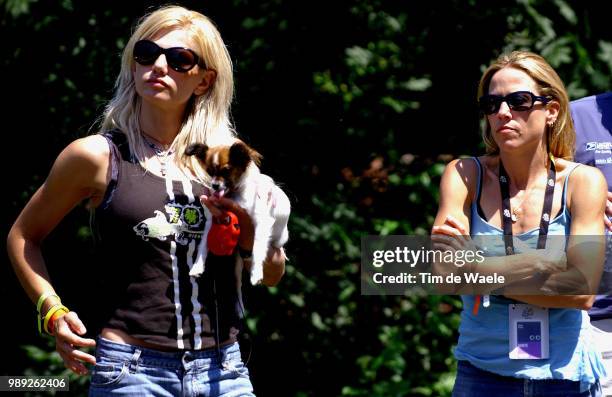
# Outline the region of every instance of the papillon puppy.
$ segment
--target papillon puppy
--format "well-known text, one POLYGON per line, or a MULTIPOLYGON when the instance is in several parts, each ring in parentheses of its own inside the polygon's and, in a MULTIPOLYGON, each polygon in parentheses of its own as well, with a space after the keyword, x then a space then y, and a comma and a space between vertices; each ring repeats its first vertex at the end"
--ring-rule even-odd
MULTIPOLYGON (((227 197, 235 201, 248 212, 254 225, 255 230, 250 279, 252 286, 261 283, 263 279, 263 264, 266 258, 269 245, 280 248, 288 241, 288 231, 287 226, 290 213, 290 202, 287 196, 274 182, 270 177, 261 173, 258 167, 262 156, 256 151, 238 139, 232 146, 221 146, 209 147, 203 144, 191 144, 184 153, 191 156, 196 156, 205 170, 211 177, 210 187, 214 196, 221 197, 227 197)), ((212 224, 212 217, 208 216, 205 233, 209 230, 212 224)), ((243 264, 239 260, 240 267, 236 273, 241 273, 243 264)))

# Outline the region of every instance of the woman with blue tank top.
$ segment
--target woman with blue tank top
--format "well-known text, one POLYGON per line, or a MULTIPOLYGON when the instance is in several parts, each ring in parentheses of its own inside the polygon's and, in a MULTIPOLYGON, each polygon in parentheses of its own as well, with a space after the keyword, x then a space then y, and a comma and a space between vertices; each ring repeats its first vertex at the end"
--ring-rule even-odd
MULTIPOLYGON (((500 57, 484 72, 479 85, 479 106, 487 121, 483 137, 488 154, 478 158, 454 160, 446 167, 440 186, 440 204, 432 232, 434 246, 443 250, 473 246, 481 239, 487 243, 477 247, 484 250, 485 261, 468 265, 461 271, 503 275, 511 287, 500 290, 480 290, 479 293, 495 292, 500 295, 462 295, 463 308, 455 356, 459 362, 453 396, 600 396, 599 380, 604 372, 599 353, 590 338, 589 318, 586 312, 593 303, 593 295, 555 295, 542 293, 556 289, 568 280, 581 285, 583 293, 589 294, 597 287, 603 261, 603 244, 593 244, 587 251, 572 243, 580 236, 603 235, 602 215, 606 206, 606 181, 597 169, 571 162, 575 137, 565 88, 557 74, 543 58, 530 52, 517 51, 500 57), (556 245, 555 235, 568 236, 567 250, 556 245), (541 291, 532 295, 516 294, 524 284, 527 291, 541 291)), ((469 293, 465 285, 453 292, 469 293)))

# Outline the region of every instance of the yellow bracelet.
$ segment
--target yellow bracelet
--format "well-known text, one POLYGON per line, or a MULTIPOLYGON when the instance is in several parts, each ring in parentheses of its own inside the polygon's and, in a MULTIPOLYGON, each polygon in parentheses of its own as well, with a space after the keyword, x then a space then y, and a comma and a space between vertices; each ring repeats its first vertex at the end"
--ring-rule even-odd
MULTIPOLYGON (((41 314, 39 312, 39 315, 37 317, 37 322, 39 334, 42 335, 44 330, 43 323, 45 318, 46 317, 41 314)), ((47 311, 47 315, 53 308, 57 307, 61 306, 61 303, 58 303, 54 305, 47 311)))
POLYGON ((55 312, 51 317, 48 322, 46 331, 51 335, 53 336, 54 334, 54 329, 56 321, 63 316, 69 312, 63 308, 61 308, 55 312))
MULTIPOLYGON (((47 334, 51 335, 51 334, 48 330, 48 324, 49 320, 57 311, 62 309, 66 311, 67 314, 70 310, 65 306, 60 303, 57 304, 53 306, 52 306, 46 314, 44 318, 43 329, 47 334)), ((40 321, 39 323, 39 328, 40 326, 40 321)), ((42 316, 38 318, 42 318, 42 316)))
POLYGON ((37 311, 40 315, 40 311, 45 300, 50 297, 54 296, 55 297, 59 300, 59 303, 61 303, 61 298, 60 300, 59 296, 52 292, 46 292, 42 294, 41 294, 37 302, 37 311))
POLYGON ((47 334, 52 335, 50 331, 48 329, 48 323, 50 319, 56 312, 60 310, 64 310, 67 314, 70 310, 65 306, 61 304, 56 304, 58 305, 55 305, 49 310, 45 316, 44 321, 43 329, 47 334))

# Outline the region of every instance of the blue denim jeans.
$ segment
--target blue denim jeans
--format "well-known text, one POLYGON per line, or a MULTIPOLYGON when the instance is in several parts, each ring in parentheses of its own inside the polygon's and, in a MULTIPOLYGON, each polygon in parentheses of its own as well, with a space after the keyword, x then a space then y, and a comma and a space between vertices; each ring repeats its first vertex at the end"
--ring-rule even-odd
POLYGON ((96 365, 92 372, 89 396, 191 396, 254 397, 253 390, 248 371, 242 362, 238 343, 221 347, 220 361, 216 349, 200 351, 166 352, 113 342, 103 338, 98 338, 96 352, 96 365))
POLYGON ((580 382, 567 380, 552 379, 538 380, 523 379, 498 375, 478 368, 464 360, 459 360, 457 375, 452 395, 454 397, 474 397, 487 396, 494 397, 498 396, 503 397, 601 397, 601 389, 598 382, 592 385, 589 391, 580 392, 580 382))

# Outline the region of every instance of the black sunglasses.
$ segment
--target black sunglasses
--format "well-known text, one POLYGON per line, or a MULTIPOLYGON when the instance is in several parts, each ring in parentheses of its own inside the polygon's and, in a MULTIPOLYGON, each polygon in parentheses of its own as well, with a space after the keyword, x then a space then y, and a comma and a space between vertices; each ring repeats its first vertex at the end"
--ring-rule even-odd
POLYGON ((505 96, 495 95, 485 95, 479 98, 478 104, 481 111, 486 115, 490 115, 498 112, 502 102, 506 102, 511 110, 520 111, 530 110, 534 106, 536 101, 539 101, 546 105, 552 98, 544 96, 537 96, 528 91, 516 91, 505 96))
MULTIPOLYGON (((141 40, 135 43, 133 52, 134 60, 142 65, 150 65, 154 63, 161 54, 165 54, 168 65, 174 70, 182 73, 187 72, 200 63, 200 59, 196 53, 191 49, 180 47, 162 48, 152 41, 148 40, 141 40)), ((205 65, 202 61, 201 67, 206 69, 205 65)))

